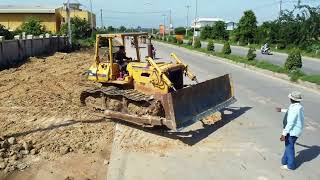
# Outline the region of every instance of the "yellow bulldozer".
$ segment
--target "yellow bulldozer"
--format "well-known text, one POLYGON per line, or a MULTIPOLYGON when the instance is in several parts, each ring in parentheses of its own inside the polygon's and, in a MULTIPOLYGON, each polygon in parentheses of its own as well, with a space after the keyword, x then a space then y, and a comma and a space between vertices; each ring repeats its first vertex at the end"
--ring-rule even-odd
POLYGON ((230 76, 227 74, 213 79, 198 83, 196 77, 190 70, 189 66, 183 63, 174 53, 170 54, 175 62, 157 62, 149 56, 145 57, 145 61, 142 61, 140 56, 139 37, 148 36, 148 33, 124 33, 120 34, 96 34, 96 41, 94 62, 87 72, 88 79, 97 82, 101 85, 82 91, 80 99, 82 105, 90 106, 96 110, 103 112, 104 116, 114 119, 122 120, 143 126, 165 126, 174 131, 179 130, 193 123, 211 115, 235 102, 233 87, 230 76), (133 39, 136 56, 133 60, 128 61, 125 71, 125 75, 123 75, 121 68, 114 57, 116 49, 120 46, 126 47, 128 39, 133 39), (184 75, 196 83, 192 85, 184 85, 184 75), (106 52, 105 58, 101 57, 103 47, 106 52))

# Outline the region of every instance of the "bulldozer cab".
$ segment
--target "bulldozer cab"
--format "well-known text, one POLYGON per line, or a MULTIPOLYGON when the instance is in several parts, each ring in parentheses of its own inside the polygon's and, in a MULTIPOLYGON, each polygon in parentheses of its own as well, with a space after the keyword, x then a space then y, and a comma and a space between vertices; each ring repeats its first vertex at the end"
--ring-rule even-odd
POLYGON ((96 36, 95 55, 95 59, 96 63, 100 63, 101 59, 111 63, 113 62, 111 61, 115 62, 114 56, 121 46, 124 46, 126 50, 127 43, 126 42, 130 40, 131 42, 132 47, 134 47, 136 52, 136 56, 131 58, 135 60, 133 61, 140 62, 141 60, 141 56, 139 44, 139 40, 145 39, 148 35, 148 33, 123 33, 119 34, 97 34, 96 36))
POLYGON ((94 64, 90 68, 88 72, 88 79, 94 81, 102 83, 107 83, 125 85, 130 85, 132 78, 128 77, 119 80, 119 77, 121 77, 121 68, 117 62, 116 63, 115 55, 119 50, 122 45, 125 51, 127 45, 126 41, 131 40, 133 41, 136 55, 134 56, 130 62, 141 62, 141 57, 139 43, 139 38, 143 36, 147 36, 149 33, 122 33, 120 34, 97 34, 96 37, 94 64))

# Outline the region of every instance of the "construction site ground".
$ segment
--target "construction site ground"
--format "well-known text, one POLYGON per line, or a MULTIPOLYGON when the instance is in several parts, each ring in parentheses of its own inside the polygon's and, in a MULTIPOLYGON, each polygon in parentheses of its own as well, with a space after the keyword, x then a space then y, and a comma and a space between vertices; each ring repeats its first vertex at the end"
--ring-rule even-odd
POLYGON ((81 91, 96 84, 90 82, 85 79, 84 74, 92 62, 93 56, 93 49, 89 50, 84 50, 68 54, 64 53, 57 53, 51 56, 43 57, 31 58, 24 64, 16 68, 5 70, 0 72, 0 131, 1 142, 8 141, 8 137, 14 137, 15 141, 7 150, 2 146, 0 161, 0 179, 45 179, 49 180, 58 179, 105 179, 107 171, 107 167, 114 131, 114 122, 109 121, 102 117, 94 114, 85 108, 80 106, 79 97, 81 91), (23 146, 26 142, 30 143, 32 147, 28 151, 21 154, 23 146))
MULTIPOLYGON (((320 99, 317 92, 301 89, 287 83, 221 62, 214 58, 196 54, 182 49, 157 43, 157 58, 168 60, 170 52, 176 52, 191 68, 198 76, 199 82, 227 73, 232 73, 234 80, 236 96, 238 102, 222 111, 222 120, 203 123, 199 122, 180 132, 167 132, 160 129, 144 128, 116 122, 107 119, 85 108, 80 106, 79 97, 81 91, 98 84, 86 80, 84 74, 92 62, 93 50, 84 50, 68 54, 62 53, 57 53, 52 56, 33 58, 21 66, 0 72, 0 175, 0 179, 19 180, 35 180, 46 179, 51 180, 106 179, 110 180, 171 179, 245 179, 263 180, 284 179, 305 179, 318 180, 320 176, 318 169, 320 162, 318 157, 320 153, 318 142, 319 131, 320 126, 317 118, 320 99), (280 161, 283 151, 283 143, 278 140, 282 127, 282 115, 275 112, 274 107, 288 105, 287 93, 295 88, 304 92, 306 115, 305 130, 296 147, 298 168, 294 172, 280 171, 280 161)), ((128 54, 133 57, 133 49, 128 50, 128 54)), ((147 48, 141 48, 144 52, 147 48)), ((146 55, 145 51, 142 56, 146 55)))

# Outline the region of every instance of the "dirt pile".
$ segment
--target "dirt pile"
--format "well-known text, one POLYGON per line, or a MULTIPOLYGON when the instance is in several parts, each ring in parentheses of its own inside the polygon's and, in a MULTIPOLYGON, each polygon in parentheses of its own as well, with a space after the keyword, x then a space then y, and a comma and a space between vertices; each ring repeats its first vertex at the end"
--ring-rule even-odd
POLYGON ((33 163, 25 156, 35 156, 41 159, 50 160, 54 160, 62 156, 71 152, 84 154, 89 153, 95 153, 101 151, 105 145, 112 142, 114 123, 108 122, 103 118, 80 106, 79 97, 82 90, 97 85, 97 84, 87 81, 84 74, 92 62, 93 54, 92 50, 88 50, 69 54, 61 53, 57 53, 52 56, 40 58, 32 58, 26 63, 20 67, 2 71, 0 73, 0 132, 1 142, 0 155, 2 155, 2 161, 0 158, 0 170, 6 163, 6 167, 11 167, 10 159, 15 155, 14 159, 18 162, 22 162, 28 165, 33 163), (10 138, 15 138, 15 143, 5 148, 1 148, 7 145, 10 138), (30 144, 29 150, 24 147, 25 143, 30 144))
POLYGON ((18 143, 14 137, 12 137, 8 139, 1 139, 0 144, 0 170, 4 170, 6 172, 10 172, 16 169, 22 170, 26 168, 27 166, 28 165, 22 162, 19 162, 19 159, 23 159, 25 156, 30 155, 28 154, 33 155, 37 154, 37 152, 33 147, 33 143, 32 141, 26 142, 22 142, 18 143))

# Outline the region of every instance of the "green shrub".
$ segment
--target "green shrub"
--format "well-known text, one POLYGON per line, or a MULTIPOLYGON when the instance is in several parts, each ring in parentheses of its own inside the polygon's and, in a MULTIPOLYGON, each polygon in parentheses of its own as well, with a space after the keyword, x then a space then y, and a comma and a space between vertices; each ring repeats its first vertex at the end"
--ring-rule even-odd
POLYGON ((0 24, 0 36, 4 36, 4 37, 6 40, 13 39, 13 35, 9 30, 5 28, 6 27, 0 24))
POLYGON ((72 44, 78 44, 82 47, 93 47, 95 43, 95 40, 91 38, 86 38, 88 39, 82 39, 74 40, 76 41, 72 44))
POLYGON ((177 41, 176 37, 172 37, 172 41, 173 43, 177 43, 177 41))
POLYGON ((247 59, 250 61, 254 60, 256 57, 255 50, 256 52, 255 48, 251 48, 253 47, 249 48, 247 55, 247 59))
MULTIPOLYGON (((89 23, 86 19, 82 19, 78 17, 74 17, 70 19, 71 25, 72 35, 73 39, 85 39, 91 37, 91 31, 92 31, 89 23)), ((64 35, 68 34, 67 33, 68 27, 67 23, 66 23, 61 26, 59 34, 64 35)))
POLYGON ((281 50, 286 48, 286 44, 281 42, 277 44, 277 48, 281 50))
POLYGON ((196 38, 194 44, 194 48, 201 48, 201 42, 199 38, 196 38))
POLYGON ((193 40, 191 39, 189 39, 187 45, 191 46, 193 42, 193 40))
POLYGON ((301 71, 298 69, 294 69, 290 71, 289 74, 290 80, 295 82, 299 79, 301 79, 299 78, 305 75, 305 74, 301 71))
POLYGON ((177 40, 177 44, 181 44, 179 45, 183 44, 183 40, 179 40, 181 39, 177 40))
POLYGON ((42 25, 41 24, 40 20, 36 19, 32 17, 28 17, 25 22, 24 21, 20 28, 21 30, 21 31, 26 33, 26 35, 33 35, 37 36, 41 34, 44 34, 46 31, 44 26, 42 25))
POLYGON ((316 43, 315 43, 311 45, 306 48, 306 51, 310 53, 314 52, 318 52, 319 54, 320 48, 320 42, 316 43))
POLYGON ((213 40, 209 40, 208 42, 207 49, 208 51, 213 52, 215 51, 215 48, 213 40))
POLYGON ((302 62, 301 53, 299 49, 293 49, 289 54, 289 55, 286 61, 284 67, 285 65, 285 69, 290 71, 296 69, 301 68, 302 66, 302 62))
POLYGON ((166 41, 173 43, 174 43, 174 41, 175 37, 171 36, 168 36, 168 40, 166 41))
POLYGON ((186 31, 187 30, 183 27, 179 27, 175 28, 175 34, 178 35, 184 35, 186 31))
POLYGON ((223 54, 231 54, 231 49, 230 45, 228 41, 227 40, 224 44, 222 51, 223 54))

